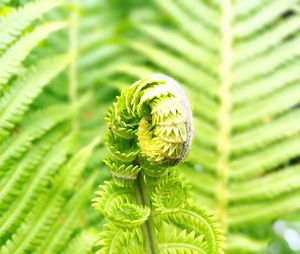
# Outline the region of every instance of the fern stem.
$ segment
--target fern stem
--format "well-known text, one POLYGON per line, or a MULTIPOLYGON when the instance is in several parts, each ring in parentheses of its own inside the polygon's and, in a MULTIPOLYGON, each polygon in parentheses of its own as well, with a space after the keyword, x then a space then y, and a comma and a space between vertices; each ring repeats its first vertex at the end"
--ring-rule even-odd
MULTIPOLYGON (((73 0, 72 9, 70 16, 70 20, 69 41, 69 54, 72 56, 72 60, 69 66, 68 74, 69 78, 69 98, 72 108, 77 111, 78 84, 78 80, 77 73, 78 69, 77 67, 78 45, 78 36, 79 14, 79 1, 77 0, 73 0)), ((77 112, 74 115, 72 126, 73 131, 77 131, 79 127, 77 119, 77 112)))
POLYGON ((230 137, 231 129, 230 116, 231 106, 230 87, 232 80, 231 74, 232 56, 232 42, 233 38, 232 23, 233 13, 231 0, 222 0, 222 8, 223 12, 221 22, 222 37, 221 48, 221 54, 220 77, 221 84, 219 89, 220 107, 218 118, 219 127, 218 140, 218 152, 219 154, 217 164, 217 171, 219 182, 217 191, 219 219, 224 228, 225 232, 227 226, 226 211, 228 200, 228 195, 227 186, 229 175, 230 165, 229 167, 230 147, 230 137))
MULTIPOLYGON (((157 245, 155 241, 154 231, 153 224, 153 219, 151 213, 148 219, 142 226, 145 242, 145 254, 158 254, 157 245)), ((151 204, 149 199, 148 190, 147 184, 145 182, 143 173, 140 173, 137 178, 136 183, 136 193, 138 200, 142 205, 147 205, 145 206, 151 207, 151 204)))

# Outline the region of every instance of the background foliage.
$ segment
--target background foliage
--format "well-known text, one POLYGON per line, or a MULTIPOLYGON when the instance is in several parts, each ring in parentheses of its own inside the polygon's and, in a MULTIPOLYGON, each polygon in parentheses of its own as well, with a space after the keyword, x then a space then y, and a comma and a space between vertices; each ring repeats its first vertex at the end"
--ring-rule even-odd
POLYGON ((293 253, 291 247, 298 251, 291 239, 299 239, 297 216, 283 217, 296 212, 299 208, 300 183, 299 178, 299 99, 299 0, 234 0, 213 1, 205 0, 102 1, 94 0, 61 1, 57 0, 17 1, 1 0, 0 5, 0 183, 0 244, 2 253, 89 253, 102 220, 90 207, 90 200, 97 184, 110 176, 100 163, 106 152, 103 148, 104 114, 120 89, 149 74, 160 72, 172 76, 183 86, 193 106, 195 137, 191 153, 186 163, 179 169, 193 185, 192 189, 198 198, 198 203, 213 210, 227 233, 227 253, 264 253, 269 245, 269 251, 275 253, 293 253), (280 218, 291 222, 275 222, 280 218))

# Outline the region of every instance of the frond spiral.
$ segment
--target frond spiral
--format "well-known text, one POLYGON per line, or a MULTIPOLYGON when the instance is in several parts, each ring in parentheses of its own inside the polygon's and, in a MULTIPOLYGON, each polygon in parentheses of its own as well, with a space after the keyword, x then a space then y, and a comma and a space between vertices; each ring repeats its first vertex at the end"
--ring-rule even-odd
POLYGON ((192 113, 184 93, 176 81, 164 75, 156 74, 138 81, 123 91, 106 116, 107 128, 107 141, 110 156, 104 162, 111 172, 114 179, 100 186, 96 196, 93 200, 93 206, 103 214, 108 221, 97 245, 99 249, 97 253, 126 253, 145 253, 149 254, 160 253, 222 253, 222 239, 220 231, 213 220, 202 210, 193 206, 189 193, 189 189, 175 171, 168 169, 184 159, 190 149, 192 137, 192 113), (175 233, 169 235, 170 230, 175 233))
MULTIPOLYGON (((111 157, 104 162, 111 170, 114 178, 118 184, 122 184, 122 179, 131 180, 135 180, 143 165, 147 169, 143 172, 154 177, 156 174, 151 166, 155 165, 160 166, 173 166, 180 162, 185 156, 190 148, 192 135, 192 114, 187 100, 179 85, 172 79, 163 75, 157 74, 134 83, 131 87, 123 91, 109 112, 106 118, 107 124, 109 131, 107 136, 111 157)), ((159 176, 167 171, 159 167, 155 167, 159 176)))

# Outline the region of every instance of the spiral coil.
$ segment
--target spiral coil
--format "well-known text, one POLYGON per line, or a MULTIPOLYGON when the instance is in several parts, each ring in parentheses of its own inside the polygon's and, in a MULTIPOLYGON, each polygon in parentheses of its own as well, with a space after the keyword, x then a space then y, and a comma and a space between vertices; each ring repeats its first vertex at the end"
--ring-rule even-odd
POLYGON ((108 129, 107 140, 110 150, 110 156, 105 162, 110 169, 117 184, 122 185, 135 180, 139 172, 143 170, 145 174, 153 177, 163 175, 166 171, 166 167, 173 166, 183 160, 190 148, 192 136, 192 113, 188 102, 184 93, 176 81, 164 75, 156 74, 136 82, 127 89, 122 92, 107 115, 106 120, 108 129))

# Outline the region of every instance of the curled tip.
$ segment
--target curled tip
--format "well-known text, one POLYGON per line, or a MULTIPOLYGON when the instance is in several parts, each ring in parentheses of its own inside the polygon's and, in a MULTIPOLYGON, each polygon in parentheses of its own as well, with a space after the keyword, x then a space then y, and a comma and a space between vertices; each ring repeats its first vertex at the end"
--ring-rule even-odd
MULTIPOLYGON (((147 171, 151 176, 155 175, 155 171, 151 165, 155 165, 160 166, 156 176, 162 175, 164 171, 161 167, 167 167, 174 166, 184 159, 191 147, 192 133, 192 112, 185 94, 181 87, 174 79, 162 74, 155 74, 136 82, 121 93, 117 100, 113 105, 107 116, 108 136, 108 143, 111 148, 113 160, 117 160, 119 164, 124 165, 124 168, 129 168, 130 165, 148 165, 147 171), (138 151, 135 156, 131 156, 133 151, 138 151)), ((124 178, 130 173, 133 178, 137 172, 130 172, 127 170, 124 174, 124 178)), ((122 173, 118 169, 118 178, 122 173)))
POLYGON ((145 123, 146 115, 140 122, 139 129, 137 133, 142 154, 153 163, 169 167, 174 166, 183 160, 186 156, 190 149, 193 134, 192 127, 192 112, 187 98, 183 90, 175 80, 163 74, 155 74, 145 79, 148 84, 147 88, 141 98, 140 105, 151 108, 150 112, 151 118, 146 129, 145 128, 145 123))

